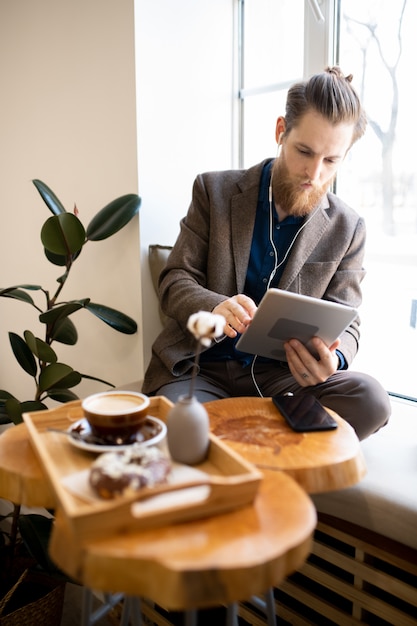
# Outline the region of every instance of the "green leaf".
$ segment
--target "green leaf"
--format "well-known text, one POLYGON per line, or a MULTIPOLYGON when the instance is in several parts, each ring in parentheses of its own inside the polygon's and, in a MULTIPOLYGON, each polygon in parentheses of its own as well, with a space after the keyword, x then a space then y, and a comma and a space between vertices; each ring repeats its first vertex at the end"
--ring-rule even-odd
POLYGON ((75 326, 71 319, 67 318, 63 319, 58 321, 54 326, 53 333, 52 331, 51 336, 52 340, 57 341, 63 344, 68 345, 75 345, 78 340, 78 334, 75 326))
POLYGON ((7 413, 4 406, 0 406, 0 425, 4 425, 12 423, 12 420, 7 413))
POLYGON ((61 202, 55 194, 46 184, 41 181, 37 179, 33 179, 33 183, 47 206, 54 215, 58 215, 66 212, 65 208, 61 202))
POLYGON ((6 401, 5 406, 5 410, 11 421, 16 425, 23 422, 22 414, 22 410, 20 402, 14 398, 11 398, 6 401))
POLYGON ((18 402, 14 396, 8 392, 4 390, 0 390, 0 424, 5 424, 9 423, 13 421, 9 415, 6 409, 6 401, 12 399, 18 402))
POLYGON ((62 267, 67 265, 68 257, 63 255, 56 254, 46 249, 44 249, 44 251, 45 255, 49 262, 50 262, 55 265, 60 266, 62 267))
POLYGON ((115 388, 115 385, 109 382, 99 378, 89 375, 85 374, 81 374, 82 378, 85 379, 92 380, 103 383, 113 388, 115 388))
POLYGON ((32 352, 38 359, 46 363, 53 363, 57 361, 57 356, 54 350, 50 346, 50 345, 40 339, 35 337, 32 332, 27 330, 24 334, 25 341, 32 352))
POLYGON ((17 286, 1 289, 0 290, 0 296, 19 300, 30 304, 36 306, 31 296, 21 289, 32 290, 42 290, 42 287, 37 285, 19 285, 17 286))
POLYGON ((15 425, 23 422, 22 414, 28 412, 33 412, 41 410, 46 410, 48 407, 40 401, 29 401, 19 402, 16 398, 11 398, 6 401, 4 408, 4 412, 10 417, 9 421, 12 421, 15 425))
POLYGON ((26 343, 20 336, 13 332, 9 332, 9 338, 14 355, 21 367, 30 375, 34 377, 37 372, 37 365, 34 357, 31 351, 26 343))
POLYGON ((34 412, 42 410, 47 410, 48 408, 45 404, 38 400, 28 400, 30 401, 25 401, 20 403, 22 411, 22 413, 30 412, 34 412))
POLYGON ((135 194, 128 194, 115 199, 98 212, 88 225, 87 230, 87 239, 93 241, 97 241, 105 239, 111 236, 120 230, 138 213, 141 202, 141 198, 135 194))
POLYGON ((15 289, 35 290, 42 290, 42 288, 40 285, 30 284, 19 284, 9 288, 3 290, 3 291, 7 291, 15 289))
POLYGON ((32 513, 26 513, 19 516, 18 521, 20 535, 29 553, 41 569, 59 580, 66 581, 72 580, 58 568, 50 558, 48 548, 54 520, 43 515, 32 513))
POLYGON ((16 399, 15 396, 4 390, 0 390, 0 405, 5 403, 6 400, 12 398, 16 399))
POLYGON ((14 289, 7 292, 5 291, 7 290, 2 290, 2 292, 0 292, 0 296, 6 297, 22 301, 30 304, 34 306, 35 306, 35 304, 31 296, 23 291, 18 289, 14 289))
POLYGON ((85 242, 85 231, 84 227, 80 221, 75 215, 68 213, 61 213, 50 218, 45 222, 41 230, 41 240, 46 250, 54 254, 64 256, 69 256, 75 254, 81 249, 85 242))
POLYGON ((56 386, 62 389, 67 389, 73 387, 77 385, 81 382, 82 378, 80 373, 77 371, 73 370, 66 376, 60 380, 58 385, 56 386))
POLYGON ((117 310, 111 308, 100 304, 90 302, 84 307, 104 322, 119 332, 126 334, 133 334, 137 332, 137 324, 133 319, 117 310))
MULTIPOLYGON (((53 253, 48 250, 44 249, 45 257, 53 264, 59 266, 66 266, 68 262, 68 256, 65 256, 53 253)), ((82 250, 81 250, 72 255, 72 262, 76 260, 80 254, 82 250)), ((62 282, 59 278, 57 282, 62 282)))
POLYGON ((47 393, 48 397, 55 401, 63 403, 69 402, 74 400, 78 400, 80 398, 76 394, 68 389, 57 389, 53 388, 55 389, 50 389, 47 393))
POLYGON ((41 373, 39 377, 39 388, 41 392, 47 391, 49 389, 60 386, 60 382, 74 370, 71 367, 65 364, 61 363, 53 363, 55 364, 48 365, 41 373))
POLYGON ((48 324, 56 324, 61 320, 67 317, 73 313, 84 307, 89 301, 89 299, 83 299, 85 300, 73 301, 60 305, 43 313, 39 316, 39 320, 43 323, 48 324))

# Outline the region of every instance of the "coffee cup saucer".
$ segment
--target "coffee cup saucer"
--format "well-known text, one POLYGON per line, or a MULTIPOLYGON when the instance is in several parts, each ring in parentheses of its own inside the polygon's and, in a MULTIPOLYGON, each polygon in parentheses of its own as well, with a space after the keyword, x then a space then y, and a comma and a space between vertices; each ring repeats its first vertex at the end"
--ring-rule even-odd
POLYGON ((167 430, 166 424, 159 419, 155 417, 148 415, 139 429, 135 439, 127 444, 110 444, 103 440, 102 444, 97 442, 97 437, 94 436, 94 442, 88 439, 92 436, 90 425, 86 418, 82 418, 70 426, 67 431, 71 435, 71 433, 77 433, 77 438, 71 436, 67 437, 71 445, 83 450, 100 453, 119 450, 124 450, 129 448, 133 445, 149 446, 158 444, 165 438, 167 430))

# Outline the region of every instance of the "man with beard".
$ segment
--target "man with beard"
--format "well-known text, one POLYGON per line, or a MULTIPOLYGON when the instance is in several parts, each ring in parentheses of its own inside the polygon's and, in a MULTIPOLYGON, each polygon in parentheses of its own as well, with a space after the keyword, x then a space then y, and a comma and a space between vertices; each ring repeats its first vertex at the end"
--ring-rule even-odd
POLYGON ((351 146, 365 133, 366 116, 351 82, 352 76, 345 77, 338 67, 333 67, 289 88, 284 115, 278 118, 276 126, 277 156, 246 170, 234 170, 201 174, 195 179, 191 204, 159 282, 161 308, 169 318, 166 326, 153 345, 153 355, 145 376, 143 391, 150 395, 163 395, 175 402, 179 396, 188 393, 196 342, 186 328, 189 316, 201 310, 223 315, 227 324, 224 337, 201 353, 199 370, 193 393, 202 402, 234 396, 270 396, 289 393, 298 394, 310 393, 350 423, 362 440, 387 423, 390 413, 389 396, 374 378, 348 369, 358 349, 360 321, 357 317, 333 345, 327 346, 318 337, 314 338, 315 357, 300 341, 292 339, 285 346, 287 361, 282 362, 239 352, 234 346, 251 321, 258 305, 269 286, 337 302, 356 308, 360 305, 366 227, 362 218, 328 189, 351 146))

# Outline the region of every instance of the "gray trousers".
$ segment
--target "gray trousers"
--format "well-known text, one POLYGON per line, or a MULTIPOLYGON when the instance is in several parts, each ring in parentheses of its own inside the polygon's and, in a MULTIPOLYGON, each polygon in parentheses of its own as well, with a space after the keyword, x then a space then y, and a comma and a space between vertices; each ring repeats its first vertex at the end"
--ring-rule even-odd
MULTIPOLYGON (((325 406, 333 410, 351 424, 360 440, 364 439, 386 424, 391 413, 390 397, 377 380, 366 374, 349 370, 338 371, 325 382, 317 385, 306 387, 299 386, 285 363, 255 363, 252 373, 251 366, 244 366, 238 361, 229 360, 220 362, 201 363, 200 371, 195 381, 194 394, 201 403, 230 397, 249 396, 258 396, 269 397, 290 392, 294 394, 312 394, 325 406)), ((188 394, 190 389, 190 380, 174 380, 158 389, 155 395, 163 395, 175 403, 180 395, 188 394)))

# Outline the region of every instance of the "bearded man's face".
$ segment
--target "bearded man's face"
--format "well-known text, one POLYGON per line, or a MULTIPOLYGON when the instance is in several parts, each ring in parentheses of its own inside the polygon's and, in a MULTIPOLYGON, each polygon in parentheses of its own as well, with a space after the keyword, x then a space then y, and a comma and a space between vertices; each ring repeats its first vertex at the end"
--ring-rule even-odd
MULTIPOLYGON (((272 172, 272 187, 274 203, 287 215, 302 216, 310 214, 324 196, 335 177, 339 166, 342 162, 351 144, 354 130, 353 124, 349 123, 334 124, 314 110, 308 110, 292 129, 284 135, 280 155, 275 159, 272 172)), ((284 127, 286 121, 279 117, 279 123, 284 127)))

